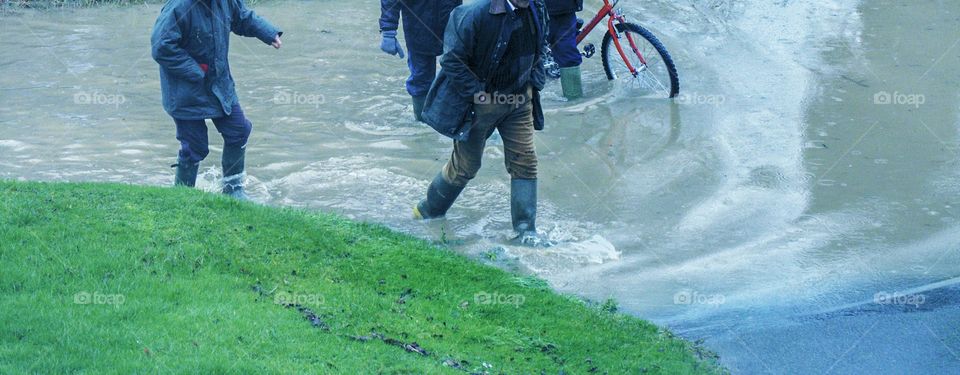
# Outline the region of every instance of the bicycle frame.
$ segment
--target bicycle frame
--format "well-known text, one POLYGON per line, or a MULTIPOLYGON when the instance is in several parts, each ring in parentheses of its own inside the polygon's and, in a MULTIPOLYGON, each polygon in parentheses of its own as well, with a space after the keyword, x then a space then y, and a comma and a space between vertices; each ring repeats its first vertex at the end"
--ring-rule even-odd
MULTIPOLYGON (((607 22, 608 31, 621 57, 627 66, 632 75, 636 76, 640 73, 629 60, 623 48, 619 34, 617 34, 614 20, 621 23, 626 22, 625 17, 613 8, 618 4, 619 0, 613 0, 613 3, 609 0, 604 0, 604 4, 597 14, 579 33, 576 40, 578 45, 585 39, 588 34, 602 22, 604 18, 607 18, 607 22)), ((642 65, 646 66, 647 62, 639 50, 631 34, 625 33, 626 37, 632 50, 638 57, 642 65)))

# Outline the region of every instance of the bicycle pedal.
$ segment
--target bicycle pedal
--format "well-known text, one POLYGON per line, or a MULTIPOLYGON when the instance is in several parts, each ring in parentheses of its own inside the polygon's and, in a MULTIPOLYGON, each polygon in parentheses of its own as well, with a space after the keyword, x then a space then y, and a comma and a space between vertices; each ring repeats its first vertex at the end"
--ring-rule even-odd
POLYGON ((590 58, 594 56, 596 52, 596 48, 594 44, 590 43, 589 43, 584 46, 583 50, 582 55, 587 58, 590 58))

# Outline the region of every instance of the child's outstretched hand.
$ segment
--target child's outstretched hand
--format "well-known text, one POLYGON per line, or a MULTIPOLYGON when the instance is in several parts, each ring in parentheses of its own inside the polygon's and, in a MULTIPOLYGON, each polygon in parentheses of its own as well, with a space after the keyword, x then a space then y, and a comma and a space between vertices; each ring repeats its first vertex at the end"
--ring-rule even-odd
POLYGON ((270 44, 276 49, 280 49, 282 45, 282 42, 279 34, 275 37, 275 40, 270 44))

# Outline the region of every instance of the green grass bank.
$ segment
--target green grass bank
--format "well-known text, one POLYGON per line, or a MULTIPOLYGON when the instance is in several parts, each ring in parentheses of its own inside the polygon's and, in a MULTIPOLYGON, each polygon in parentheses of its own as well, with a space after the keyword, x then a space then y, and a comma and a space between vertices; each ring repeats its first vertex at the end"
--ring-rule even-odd
POLYGON ((0 373, 325 373, 635 374, 640 373, 691 374, 723 372, 711 354, 642 320, 551 291, 543 281, 484 266, 441 247, 375 225, 352 222, 336 216, 246 204, 189 189, 151 188, 121 185, 0 182, 0 373))

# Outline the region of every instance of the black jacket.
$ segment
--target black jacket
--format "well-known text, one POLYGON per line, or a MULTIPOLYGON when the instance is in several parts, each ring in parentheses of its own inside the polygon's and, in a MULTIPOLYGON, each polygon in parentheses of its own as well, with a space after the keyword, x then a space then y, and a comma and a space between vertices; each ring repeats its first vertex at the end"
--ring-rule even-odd
POLYGON ((583 10, 583 0, 546 0, 546 4, 549 16, 560 15, 578 12, 583 10))
MULTIPOLYGON (((507 0, 477 0, 456 8, 451 15, 445 33, 443 54, 440 61, 442 67, 427 96, 423 113, 423 121, 442 134, 458 140, 465 140, 474 123, 473 108, 477 94, 488 91, 487 84, 503 56, 512 33, 521 27, 521 20, 512 12, 508 12, 507 0)), ((541 58, 543 51, 541 47, 538 51, 529 83, 533 88, 534 125, 537 130, 542 130, 544 122, 539 93, 545 85, 546 77, 541 58)), ((547 21, 546 7, 542 0, 530 0, 536 21, 537 33, 536 46, 546 46, 547 21)))

